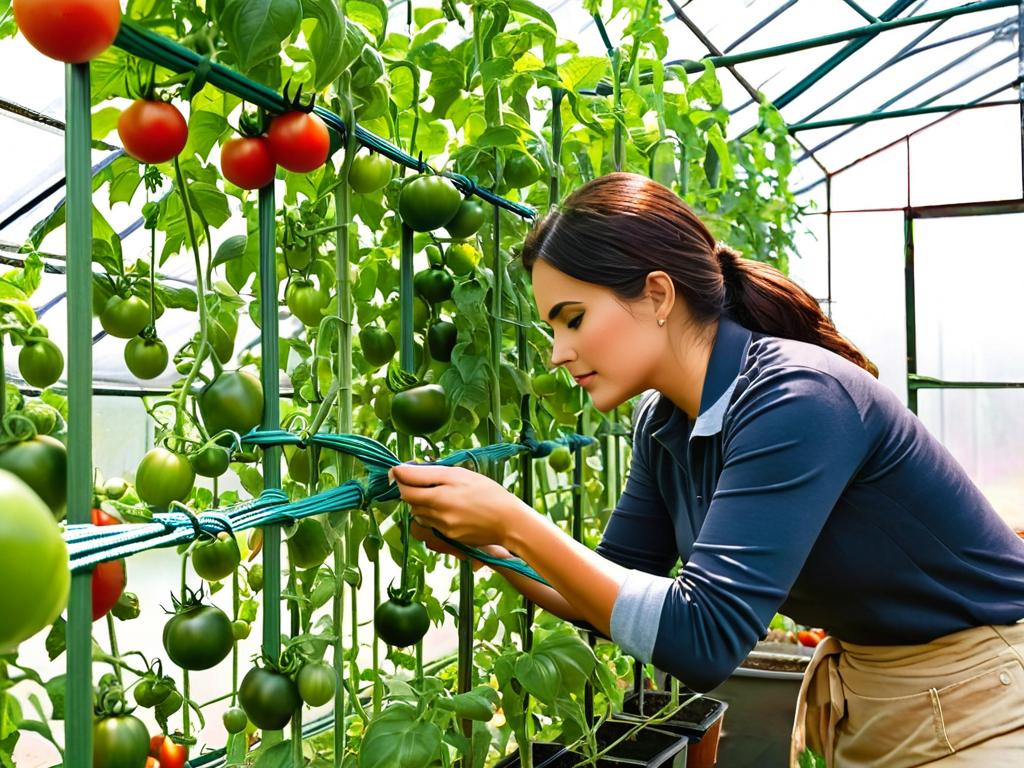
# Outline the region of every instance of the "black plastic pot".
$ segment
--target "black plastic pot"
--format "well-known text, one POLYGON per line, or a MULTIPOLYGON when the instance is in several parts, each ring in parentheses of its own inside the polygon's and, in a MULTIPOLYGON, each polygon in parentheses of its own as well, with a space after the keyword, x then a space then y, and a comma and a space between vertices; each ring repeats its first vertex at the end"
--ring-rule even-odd
MULTIPOLYGON (((608 754, 596 761, 596 768, 625 768, 629 766, 642 766, 646 768, 682 768, 686 765, 688 738, 678 733, 651 726, 645 726, 613 747, 608 754)), ((573 768, 588 759, 582 753, 570 750, 560 745, 545 743, 532 744, 534 768, 573 768)), ((600 725, 595 735, 598 748, 602 750, 625 736, 636 727, 636 723, 617 721, 608 721, 600 725)), ((497 768, 518 768, 521 764, 518 752, 504 758, 497 764, 497 768)))
MULTIPOLYGON (((658 728, 687 736, 690 740, 687 768, 709 768, 717 763, 719 741, 722 723, 728 705, 724 702, 707 696, 703 696, 687 703, 668 720, 658 723, 658 728)), ((650 718, 669 705, 672 696, 667 692, 644 691, 642 698, 637 691, 626 696, 622 714, 618 716, 624 718, 650 718)), ((679 701, 685 702, 693 694, 686 692, 680 694, 679 701)))

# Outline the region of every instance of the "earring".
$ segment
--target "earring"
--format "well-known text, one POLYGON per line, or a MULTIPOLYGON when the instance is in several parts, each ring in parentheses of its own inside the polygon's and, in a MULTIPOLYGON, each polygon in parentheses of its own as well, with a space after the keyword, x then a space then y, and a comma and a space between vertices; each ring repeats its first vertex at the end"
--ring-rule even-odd
POLYGON ((663 327, 665 324, 665 319, 658 319, 657 323, 659 327, 663 327))

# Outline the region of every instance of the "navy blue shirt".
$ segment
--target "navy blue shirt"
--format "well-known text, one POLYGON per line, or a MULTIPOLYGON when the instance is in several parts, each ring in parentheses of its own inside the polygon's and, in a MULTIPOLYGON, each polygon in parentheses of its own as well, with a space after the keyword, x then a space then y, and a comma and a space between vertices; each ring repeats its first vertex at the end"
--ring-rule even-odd
POLYGON ((722 317, 706 373, 699 415, 695 421, 658 393, 646 393, 636 411, 631 467, 624 492, 610 520, 597 552, 631 570, 619 591, 611 617, 611 637, 636 658, 654 663, 697 690, 709 690, 729 676, 764 634, 776 611, 803 624, 822 627, 843 641, 873 645, 925 643, 942 635, 983 624, 1007 625, 1024 618, 1024 543, 998 515, 955 459, 891 391, 857 365, 821 347, 754 333, 722 317), (681 558, 685 562, 676 579, 666 576, 681 558))

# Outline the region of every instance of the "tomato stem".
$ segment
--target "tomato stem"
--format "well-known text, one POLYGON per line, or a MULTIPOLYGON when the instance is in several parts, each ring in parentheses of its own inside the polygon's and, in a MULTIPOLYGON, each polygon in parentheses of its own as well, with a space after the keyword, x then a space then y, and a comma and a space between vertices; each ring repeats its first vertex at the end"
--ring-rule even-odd
MULTIPOLYGON (((114 622, 114 618, 112 613, 108 612, 106 616, 106 621, 109 637, 111 649, 111 655, 115 658, 119 658, 119 653, 114 622)), ((119 684, 123 687, 123 678, 121 665, 114 664, 114 667, 117 678, 119 684)))

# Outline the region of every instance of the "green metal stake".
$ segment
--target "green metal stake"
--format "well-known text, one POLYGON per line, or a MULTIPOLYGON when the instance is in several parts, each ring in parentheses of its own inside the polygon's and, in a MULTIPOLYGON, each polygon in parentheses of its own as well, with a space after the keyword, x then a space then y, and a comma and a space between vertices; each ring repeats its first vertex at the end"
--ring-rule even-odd
MULTIPOLYGON (((92 201, 90 156, 91 152, 91 117, 89 64, 66 66, 66 123, 65 142, 67 185, 66 240, 67 263, 68 381, 68 488, 67 521, 72 524, 91 523, 92 470, 91 446, 92 347, 91 287, 92 201)), ((92 761, 92 711, 91 570, 72 575, 67 628, 67 668, 65 750, 67 768, 90 768, 92 761)))
MULTIPOLYGON (((279 331, 278 326, 278 284, 275 259, 275 200, 273 182, 259 191, 259 272, 261 332, 261 378, 264 395, 264 413, 261 428, 265 430, 276 430, 280 428, 280 414, 278 360, 279 331)), ((278 524, 264 527, 263 554, 264 575, 263 652, 272 659, 277 659, 281 649, 281 549, 281 528, 278 524)), ((281 488, 280 447, 272 446, 264 448, 264 488, 281 488)), ((281 731, 263 731, 264 743, 275 743, 283 739, 281 731)))
POLYGON ((907 394, 909 410, 917 414, 918 398, 917 389, 909 385, 909 378, 917 373, 916 328, 915 269, 915 256, 913 226, 913 220, 908 213, 904 213, 905 284, 906 343, 907 359, 908 387, 907 394))

